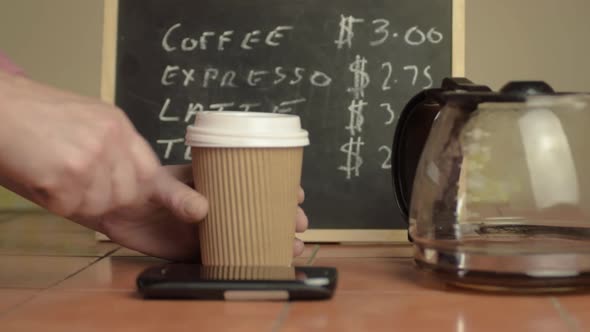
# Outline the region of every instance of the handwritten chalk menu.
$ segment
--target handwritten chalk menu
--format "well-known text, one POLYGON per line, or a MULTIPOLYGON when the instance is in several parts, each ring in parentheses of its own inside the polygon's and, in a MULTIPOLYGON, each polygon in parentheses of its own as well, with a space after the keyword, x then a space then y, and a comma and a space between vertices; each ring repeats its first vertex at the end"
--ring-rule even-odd
POLYGON ((142 135, 146 137, 165 164, 190 163, 190 152, 184 144, 185 129, 200 111, 229 111, 293 113, 301 116, 303 125, 310 133, 311 145, 305 151, 302 185, 308 194, 305 208, 314 229, 403 229, 407 227, 395 205, 391 176, 391 146, 399 112, 411 97, 423 89, 439 85, 442 79, 451 75, 452 58, 452 0, 446 0, 207 0, 119 0, 117 51, 116 104, 126 111, 142 135))

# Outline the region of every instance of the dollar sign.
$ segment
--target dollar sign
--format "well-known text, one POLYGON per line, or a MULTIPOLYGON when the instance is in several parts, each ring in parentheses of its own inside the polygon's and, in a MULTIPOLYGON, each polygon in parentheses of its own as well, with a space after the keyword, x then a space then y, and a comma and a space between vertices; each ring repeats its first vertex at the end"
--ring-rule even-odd
POLYGON ((340 29, 339 38, 335 42, 338 49, 342 49, 343 46, 346 45, 351 48, 354 35, 353 27, 355 23, 361 23, 365 21, 362 19, 355 18, 352 16, 347 16, 341 15, 340 25, 339 23, 340 29))
POLYGON ((350 113, 350 118, 349 125, 344 128, 349 130, 351 135, 355 136, 356 132, 362 132, 362 127, 364 123, 364 117, 362 113, 364 108, 368 103, 361 100, 353 100, 348 108, 350 113))
POLYGON ((365 94, 365 90, 368 86, 370 82, 370 77, 366 70, 366 66, 367 62, 366 58, 357 55, 355 61, 349 65, 349 69, 354 75, 354 87, 347 90, 354 94, 354 98, 357 99, 364 98, 365 94))
POLYGON ((340 166, 339 170, 346 172, 347 176, 347 179, 351 179, 353 173, 355 177, 360 177, 360 168, 363 164, 363 160, 360 154, 361 146, 363 146, 362 137, 358 136, 356 139, 352 137, 350 138, 349 142, 343 145, 340 150, 342 152, 347 154, 347 159, 346 166, 340 166))

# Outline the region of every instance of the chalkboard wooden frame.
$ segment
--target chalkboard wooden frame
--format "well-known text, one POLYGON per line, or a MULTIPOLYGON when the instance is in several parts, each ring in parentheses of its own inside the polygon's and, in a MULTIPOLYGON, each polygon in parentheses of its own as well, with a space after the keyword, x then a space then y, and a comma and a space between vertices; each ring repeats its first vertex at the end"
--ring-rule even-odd
MULTIPOLYGON (((104 102, 115 103, 116 80, 117 76, 116 68, 117 54, 117 32, 119 0, 104 0, 103 40, 102 57, 101 97, 104 102)), ((401 230, 338 229, 311 229, 300 237, 306 242, 323 243, 407 243, 407 230, 401 230)), ((461 77, 465 75, 465 0, 453 0, 452 11, 452 76, 461 77)), ((98 236, 101 240, 105 237, 98 236)))

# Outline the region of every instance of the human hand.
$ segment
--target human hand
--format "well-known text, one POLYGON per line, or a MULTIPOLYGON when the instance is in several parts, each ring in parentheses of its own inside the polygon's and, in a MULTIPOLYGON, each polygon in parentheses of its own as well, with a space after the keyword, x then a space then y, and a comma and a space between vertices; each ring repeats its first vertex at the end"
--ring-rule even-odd
MULTIPOLYGON (((298 207, 296 218, 296 232, 301 233, 305 232, 308 228, 309 224, 308 218, 302 208, 298 207)), ((294 245, 294 256, 299 256, 303 254, 304 248, 304 242, 297 238, 296 237, 294 245)), ((298 203, 301 204, 305 201, 305 193, 303 189, 304 188, 300 188, 298 196, 298 203)))
MULTIPOLYGON (((205 198, 194 195, 192 171, 190 165, 184 166, 169 166, 163 167, 157 177, 157 196, 148 197, 132 206, 119 209, 94 220, 79 220, 84 223, 100 224, 105 234, 113 241, 123 246, 151 256, 172 260, 193 261, 199 258, 198 220, 203 217, 207 210, 207 202, 205 198), (192 214, 182 214, 187 208, 196 212, 192 214), (166 206, 161 202, 169 202, 166 206)), ((301 208, 297 214, 296 225, 296 232, 304 232, 308 226, 308 220, 301 208)), ((300 256, 303 251, 303 243, 297 239, 294 244, 294 256, 300 256)), ((304 194, 301 189, 298 201, 303 202, 304 194)))
MULTIPOLYGON (((54 89, 25 78, 0 72, 0 114, 2 118, 0 125, 0 164, 1 184, 54 213, 62 216, 95 217, 134 203, 140 199, 141 192, 149 191, 154 177, 160 165, 154 153, 145 140, 139 135, 123 112, 115 107, 97 101, 54 89)), ((92 228, 96 225, 85 225, 92 228)))
MULTIPOLYGON (((161 167, 154 153, 135 130, 122 111, 110 105, 50 88, 21 77, 13 76, 0 72, 0 114, 3 120, 0 125, 0 184, 54 213, 106 234, 121 245, 161 258, 180 259, 194 256, 199 250, 195 223, 204 218, 209 210, 206 199, 186 184, 192 177, 189 167, 179 168, 161 167)), ((297 215, 297 232, 305 231, 309 222, 300 208, 297 215)), ((295 240, 294 255, 303 253, 303 242, 295 240)), ((303 202, 304 196, 301 190, 299 201, 303 202)))

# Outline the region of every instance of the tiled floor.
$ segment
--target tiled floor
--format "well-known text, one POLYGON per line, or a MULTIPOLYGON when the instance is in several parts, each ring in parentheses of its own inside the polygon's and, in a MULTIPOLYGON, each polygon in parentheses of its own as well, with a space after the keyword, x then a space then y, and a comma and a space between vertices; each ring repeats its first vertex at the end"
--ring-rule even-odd
POLYGON ((339 268, 339 282, 335 297, 330 302, 258 303, 142 300, 135 292, 135 278, 143 269, 163 262, 109 243, 97 243, 92 232, 58 218, 40 214, 23 215, 13 214, 0 214, 0 331, 222 331, 500 331, 590 331, 590 296, 570 295, 557 297, 541 296, 505 296, 462 292, 446 287, 436 280, 419 272, 409 258, 411 251, 408 247, 356 245, 347 246, 325 245, 308 245, 304 255, 296 260, 297 265, 332 266, 339 268))
POLYGON ((332 302, 324 303, 298 304, 291 305, 289 316, 284 325, 284 331, 392 331, 397 328, 401 331, 543 331, 551 332, 568 330, 567 324, 556 313, 549 300, 545 299, 540 301, 536 299, 520 298, 507 300, 503 298, 471 296, 460 294, 422 294, 372 293, 360 292, 356 293, 340 292, 332 302))
POLYGON ((46 289, 56 285, 88 267, 96 260, 96 258, 84 257, 65 257, 43 256, 0 256, 1 266, 2 270, 0 273, 0 287, 17 289, 22 288, 27 288, 46 289))
POLYGON ((6 312, 28 300, 34 297, 39 291, 31 289, 8 289, 0 288, 0 313, 6 312))
POLYGON ((81 226, 50 215, 38 213, 29 214, 5 214, 3 219, 0 213, 0 255, 31 255, 89 257, 100 257, 118 248, 119 247, 111 243, 101 242, 96 242, 94 233, 81 226))

